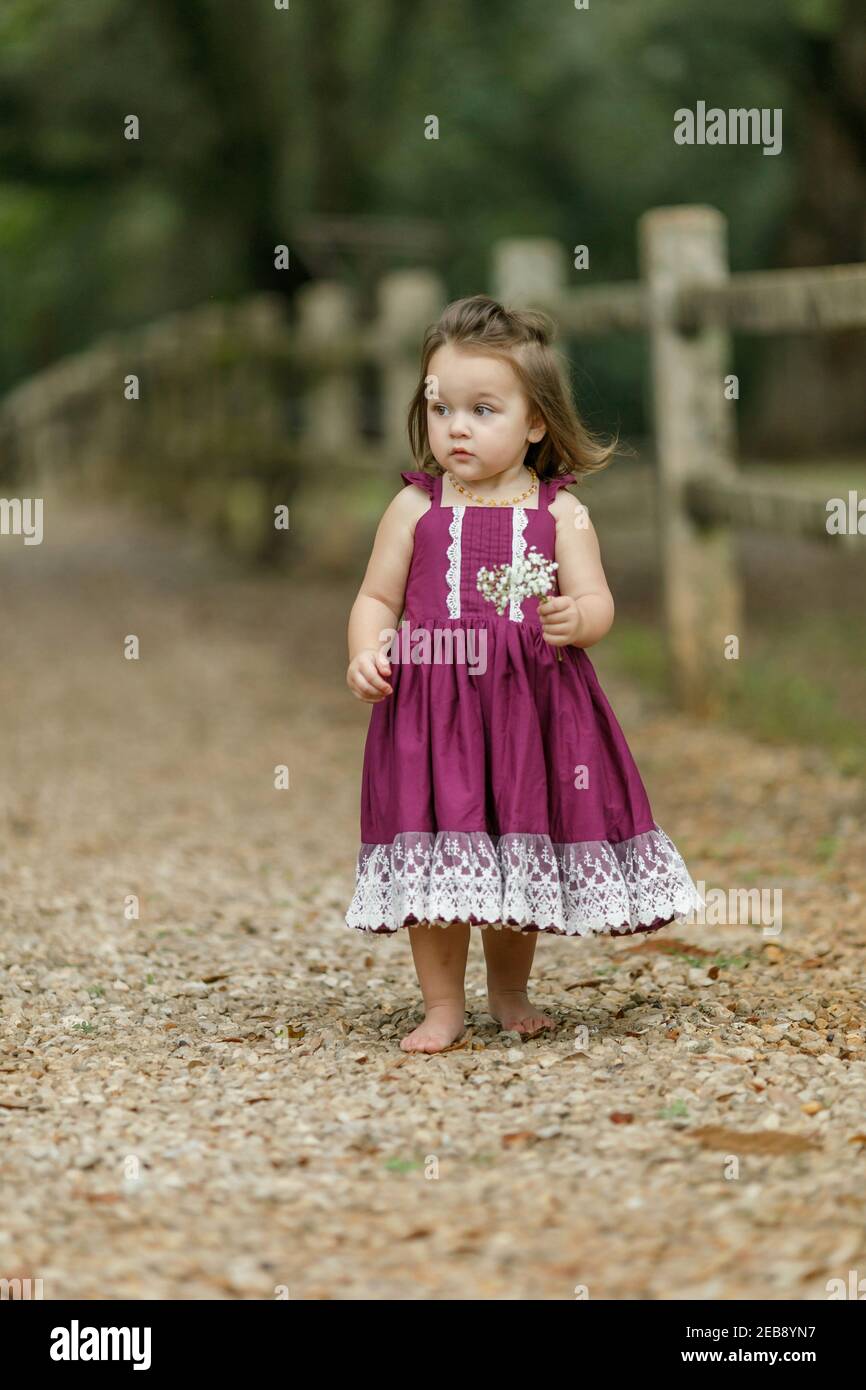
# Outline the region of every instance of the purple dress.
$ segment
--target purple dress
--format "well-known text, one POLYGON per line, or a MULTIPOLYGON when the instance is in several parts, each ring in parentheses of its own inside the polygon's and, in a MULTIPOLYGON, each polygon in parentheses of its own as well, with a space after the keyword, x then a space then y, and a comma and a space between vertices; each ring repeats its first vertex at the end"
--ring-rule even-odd
POLYGON ((417 521, 403 617, 391 654, 393 694, 372 706, 363 767, 360 846, 354 895, 345 918, 348 928, 387 934, 417 922, 460 922, 576 936, 642 933, 688 917, 702 902, 678 850, 655 821, 639 772, 584 648, 554 647, 543 640, 536 599, 511 600, 503 615, 477 591, 477 571, 522 559, 531 548, 554 560, 556 521, 548 509, 559 488, 575 481, 572 475, 539 484, 538 508, 441 505, 442 478, 421 472, 402 472, 402 479, 430 494, 430 507, 417 521))

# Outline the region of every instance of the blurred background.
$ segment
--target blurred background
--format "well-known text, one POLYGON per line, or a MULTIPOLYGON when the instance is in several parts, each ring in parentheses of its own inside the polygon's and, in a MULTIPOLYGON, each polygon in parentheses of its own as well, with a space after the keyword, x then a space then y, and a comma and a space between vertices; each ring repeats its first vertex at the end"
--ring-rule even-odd
POLYGON ((45 1298, 271 1298, 278 1283, 302 1298, 560 1298, 730 1298, 824 1298, 827 1277, 863 1267, 862 1101, 866 712, 866 536, 856 531, 856 498, 866 498, 866 15, 861 0, 541 0, 364 0, 2 0, 0 26, 0 1027, 3 1135, 15 1144, 0 1238, 0 1276, 45 1277, 45 1298), (754 919, 679 929, 650 942, 543 939, 532 983, 563 1026, 519 1047, 486 1016, 479 940, 469 956, 467 1037, 445 1058, 397 1054, 418 1002, 408 943, 345 930, 357 846, 361 757, 369 710, 345 689, 345 628, 378 518, 412 462, 405 425, 424 330, 449 300, 483 291, 546 304, 557 319, 578 406, 595 431, 621 434, 621 455, 577 491, 593 517, 618 615, 592 655, 659 816, 700 885, 785 893, 785 939, 767 941, 754 919), (783 112, 783 146, 676 144, 674 112, 698 104, 783 112), (44 501, 41 544, 15 530, 15 498, 44 501), (827 533, 826 501, 854 495, 854 531, 827 533), (742 1155, 745 1183, 722 1181, 720 1155, 742 1155), (443 1155, 443 1181, 420 1184, 428 1153, 443 1155), (740 638, 739 660, 723 660, 723 638, 740 638))
MULTIPOLYGON (((733 272, 862 262, 866 237, 866 27, 856 0, 710 0, 698 9, 668 0, 622 1, 590 11, 501 0, 494 23, 481 0, 408 7, 395 0, 235 7, 218 0, 82 0, 73 7, 9 0, 0 18, 0 479, 6 491, 71 487, 74 497, 114 498, 193 527, 249 563, 299 564, 351 589, 400 466, 411 466, 403 421, 423 328, 449 298, 497 289, 496 248, 520 238, 548 238, 567 255, 563 292, 637 279, 639 217, 653 207, 705 203, 724 215, 733 272), (743 145, 675 145, 671 113, 701 95, 712 105, 783 109, 783 151, 774 157, 743 145), (291 507, 290 531, 273 533, 273 504, 291 507), (570 250, 586 245, 589 266, 575 270, 570 250), (442 121, 436 139, 427 138, 431 113, 442 121), (128 373, 138 376, 138 399, 129 400, 128 373)), ((863 548, 798 541, 771 527, 735 531, 749 642, 748 667, 723 701, 727 714, 770 738, 778 732, 836 749, 843 766, 859 765, 866 692, 863 548)), ((732 335, 738 463, 821 499, 866 486, 866 330, 732 335)), ((654 445, 645 332, 570 335, 563 325, 576 397, 589 422, 603 433, 618 429, 632 450, 584 491, 603 540, 621 619, 605 647, 646 684, 667 688, 660 619, 658 538, 652 516, 654 445)))

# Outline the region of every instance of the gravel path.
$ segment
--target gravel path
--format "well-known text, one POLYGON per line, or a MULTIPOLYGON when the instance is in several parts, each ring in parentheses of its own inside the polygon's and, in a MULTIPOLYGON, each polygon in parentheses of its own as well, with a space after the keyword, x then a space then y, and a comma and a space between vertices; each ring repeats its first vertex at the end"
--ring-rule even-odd
POLYGON ((407 936, 365 938, 342 925, 356 855, 358 782, 367 712, 344 688, 343 629, 351 594, 294 580, 250 578, 120 511, 46 506, 46 541, 40 548, 0 538, 0 754, 2 761, 0 880, 0 1128, 4 1198, 0 1226, 0 1276, 42 1278, 45 1298, 272 1298, 281 1291, 296 1299, 826 1299, 828 1279, 866 1276, 866 1051, 863 1000, 866 925, 864 784, 836 775, 817 751, 769 748, 683 720, 617 681, 601 644, 591 655, 637 758, 657 816, 707 889, 782 890, 783 930, 771 936, 758 924, 668 927, 646 941, 538 939, 534 998, 559 1019, 556 1032, 525 1043, 502 1033, 484 1011, 482 942, 473 939, 468 975, 469 1027, 461 1043, 439 1056, 403 1055, 398 1040, 421 1014, 407 936), (140 637, 140 660, 123 659, 126 635, 140 637), (290 768, 289 790, 274 789, 276 764, 290 768))

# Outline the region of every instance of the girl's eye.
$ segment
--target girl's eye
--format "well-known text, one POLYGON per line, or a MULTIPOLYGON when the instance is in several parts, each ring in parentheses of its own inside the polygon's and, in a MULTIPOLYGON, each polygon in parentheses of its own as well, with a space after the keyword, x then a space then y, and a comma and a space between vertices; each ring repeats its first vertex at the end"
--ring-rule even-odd
POLYGON ((493 413, 493 411, 491 407, 484 405, 479 405, 476 409, 490 411, 488 412, 493 413))

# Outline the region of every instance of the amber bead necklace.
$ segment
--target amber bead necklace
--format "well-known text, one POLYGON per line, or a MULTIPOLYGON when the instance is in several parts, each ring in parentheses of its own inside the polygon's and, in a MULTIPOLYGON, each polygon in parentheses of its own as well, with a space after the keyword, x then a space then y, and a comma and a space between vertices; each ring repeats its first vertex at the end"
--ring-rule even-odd
POLYGON ((497 506, 504 507, 517 505, 535 493, 538 485, 537 475, 532 467, 528 467, 527 470, 531 476, 532 482, 529 488, 514 498, 503 500, 481 498, 462 486, 449 471, 448 475, 452 484, 457 492, 467 497, 474 502, 486 506, 497 506))

